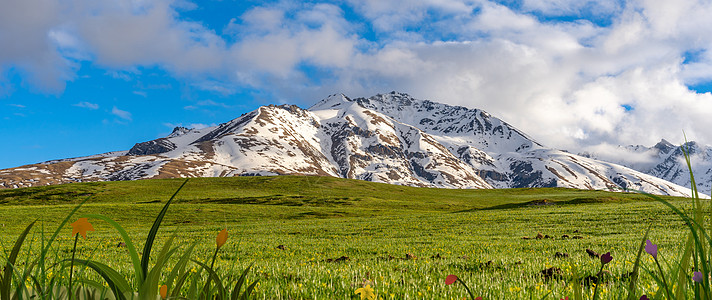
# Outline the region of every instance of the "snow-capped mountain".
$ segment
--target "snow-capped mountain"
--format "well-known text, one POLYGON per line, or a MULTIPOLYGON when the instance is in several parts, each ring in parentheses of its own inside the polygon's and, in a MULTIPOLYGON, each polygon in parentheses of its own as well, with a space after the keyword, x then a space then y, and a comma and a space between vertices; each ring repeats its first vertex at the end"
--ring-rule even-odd
POLYGON ((128 150, 78 158, 58 160, 0 171, 0 187, 18 187, 80 181, 127 180, 150 178, 296 174, 333 176, 404 185, 455 188, 566 187, 570 188, 615 190, 630 188, 658 194, 689 195, 689 189, 622 166, 547 148, 505 122, 481 110, 447 105, 425 100, 417 100, 405 94, 393 92, 366 98, 351 99, 341 94, 329 96, 306 110, 293 105, 265 106, 218 126, 201 129, 176 128, 168 137, 140 143, 128 150))
POLYGON ((692 169, 699 193, 710 194, 712 187, 712 146, 701 145, 693 141, 680 145, 675 145, 663 139, 652 147, 648 147, 640 145, 620 146, 611 153, 582 153, 583 156, 600 159, 623 165, 635 170, 687 187, 691 187, 691 180, 688 166, 684 157, 683 146, 690 156, 692 169))

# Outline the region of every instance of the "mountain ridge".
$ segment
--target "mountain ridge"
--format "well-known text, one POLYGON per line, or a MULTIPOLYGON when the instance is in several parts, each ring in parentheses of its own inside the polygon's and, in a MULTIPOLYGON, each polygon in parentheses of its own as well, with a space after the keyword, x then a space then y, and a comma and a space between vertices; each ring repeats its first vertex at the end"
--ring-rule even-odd
POLYGON ((612 152, 616 154, 610 154, 585 152, 581 154, 587 157, 609 161, 672 182, 681 186, 691 187, 690 170, 684 157, 684 150, 690 155, 692 172, 695 176, 697 187, 700 193, 710 194, 712 189, 712 146, 702 145, 694 141, 686 142, 681 145, 677 146, 663 139, 651 147, 640 145, 619 146, 612 152))
POLYGON ((690 195, 688 189, 625 167, 547 148, 516 128, 484 111, 412 98, 407 94, 392 92, 365 98, 350 98, 342 94, 331 95, 306 109, 289 104, 264 106, 220 125, 201 129, 176 128, 166 137, 139 143, 128 150, 77 158, 58 160, 0 171, 0 187, 17 187, 79 181, 129 180, 148 178, 235 176, 292 174, 332 176, 405 185, 452 188, 565 187, 571 188, 617 190, 631 188, 659 194, 690 195))

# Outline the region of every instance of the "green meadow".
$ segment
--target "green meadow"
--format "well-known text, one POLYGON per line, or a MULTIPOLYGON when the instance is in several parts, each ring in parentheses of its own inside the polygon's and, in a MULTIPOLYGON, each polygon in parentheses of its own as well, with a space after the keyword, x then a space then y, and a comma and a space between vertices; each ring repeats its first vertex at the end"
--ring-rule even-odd
MULTIPOLYGON (((215 251, 217 233, 225 227, 229 234, 227 242, 218 252, 214 267, 226 286, 232 286, 244 269, 253 264, 246 277, 246 285, 258 281, 250 297, 256 299, 360 299, 354 291, 369 285, 380 299, 461 299, 470 296, 461 284, 446 285, 445 278, 452 273, 466 282, 475 297, 486 299, 559 299, 574 296, 574 290, 581 289, 584 299, 591 299, 597 285, 600 299, 627 299, 629 280, 643 238, 650 226, 649 239, 658 245, 662 268, 667 272, 675 267, 690 231, 680 217, 662 203, 640 194, 554 188, 482 190, 455 190, 407 187, 328 177, 301 176, 193 178, 175 196, 161 224, 154 249, 156 253, 171 235, 177 235, 173 243, 181 251, 196 243, 192 258, 208 265, 215 251), (597 276, 602 261, 587 254, 586 248, 601 254, 609 252, 613 258, 601 275, 597 276)), ((3 247, 0 262, 4 262, 18 237, 31 221, 38 220, 20 249, 15 267, 20 270, 30 266, 47 239, 73 209, 86 200, 69 222, 87 214, 101 214, 112 219, 124 227, 140 252, 157 215, 184 180, 168 179, 115 182, 81 183, 0 191, 0 241, 3 247)), ((103 220, 88 218, 95 230, 77 240, 76 258, 93 260, 108 265, 129 279, 133 276, 131 259, 117 231, 103 220)), ((71 226, 66 223, 51 248, 44 277, 62 283, 68 281, 66 262, 71 256, 74 240, 71 226)), ((659 282, 651 274, 658 270, 651 256, 643 253, 636 295, 662 296, 659 282)), ((78 282, 104 282, 93 269, 77 265, 74 275, 78 282)), ((685 210, 693 209, 691 199, 664 197, 670 203, 685 210)), ((197 262, 189 262, 186 267, 193 276, 205 276, 197 262)), ((177 254, 167 264, 162 276, 168 274, 178 258, 177 254)))

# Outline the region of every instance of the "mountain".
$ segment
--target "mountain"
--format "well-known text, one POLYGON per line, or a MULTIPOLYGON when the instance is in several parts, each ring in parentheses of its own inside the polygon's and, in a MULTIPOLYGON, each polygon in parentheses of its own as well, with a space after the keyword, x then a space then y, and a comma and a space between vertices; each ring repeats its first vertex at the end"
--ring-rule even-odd
POLYGON ((218 126, 201 129, 177 128, 167 137, 140 143, 128 150, 83 157, 50 161, 0 171, 0 187, 18 187, 80 181, 129 180, 149 178, 237 176, 294 174, 332 176, 404 185, 451 188, 567 187, 571 188, 616 190, 630 188, 658 194, 689 195, 689 190, 661 179, 622 166, 547 148, 511 125, 481 110, 415 99, 406 94, 393 92, 366 98, 351 99, 342 94, 329 96, 306 110, 293 105, 265 106, 218 126))
POLYGON ((611 153, 582 153, 583 156, 601 159, 625 166, 630 168, 671 182, 686 187, 691 187, 690 172, 684 156, 683 147, 690 157, 692 169, 699 193, 710 194, 712 187, 712 146, 701 145, 693 141, 680 145, 675 145, 663 139, 652 147, 648 147, 640 145, 620 146, 611 153))

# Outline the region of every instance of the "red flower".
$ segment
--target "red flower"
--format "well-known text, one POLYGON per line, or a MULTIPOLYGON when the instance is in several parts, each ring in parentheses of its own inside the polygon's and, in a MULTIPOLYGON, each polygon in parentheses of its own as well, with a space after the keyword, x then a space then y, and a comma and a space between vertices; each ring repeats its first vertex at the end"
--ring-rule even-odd
POLYGON ((458 277, 455 275, 448 275, 446 278, 446 285, 450 285, 454 283, 458 280, 458 277))

